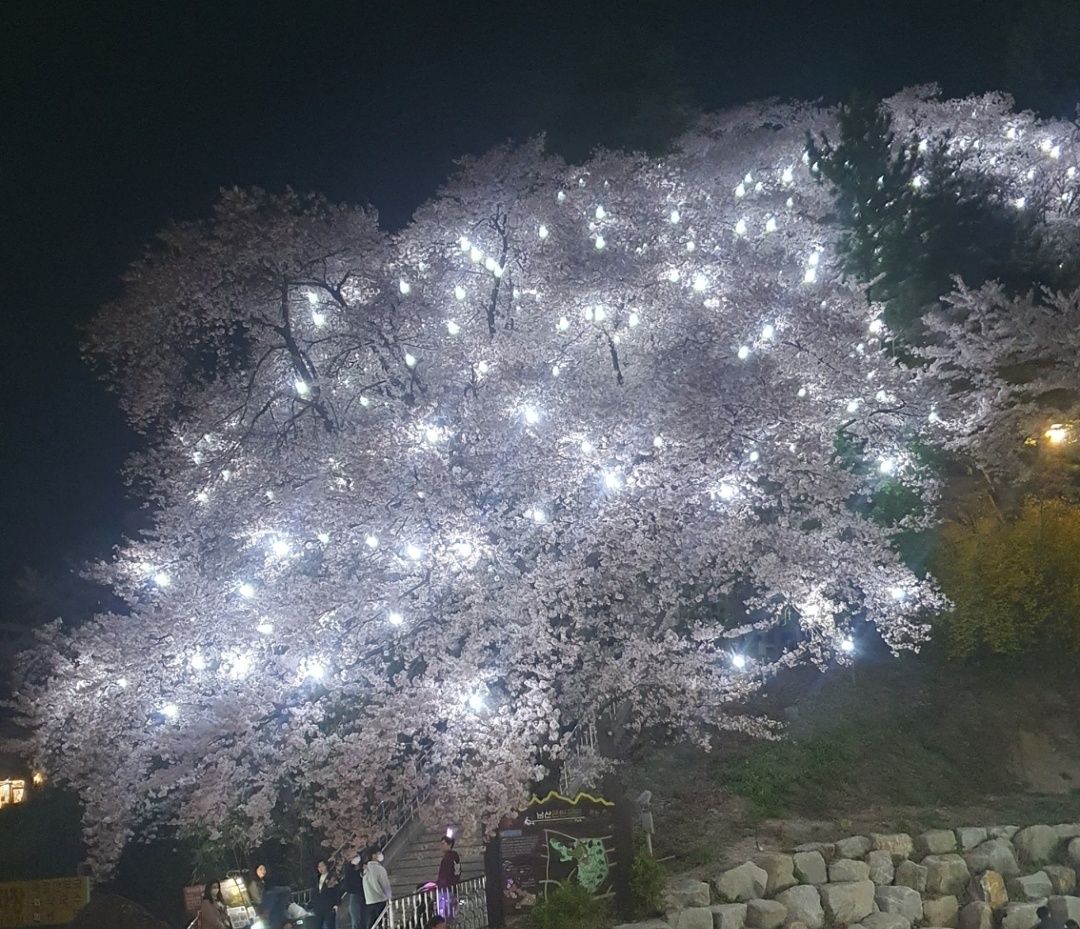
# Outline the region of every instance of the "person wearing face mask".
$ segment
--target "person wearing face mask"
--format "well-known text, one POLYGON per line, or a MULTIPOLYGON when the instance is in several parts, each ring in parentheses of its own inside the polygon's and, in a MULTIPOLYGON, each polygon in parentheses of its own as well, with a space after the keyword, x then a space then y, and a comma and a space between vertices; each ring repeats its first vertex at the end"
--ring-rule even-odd
POLYGON ((383 857, 381 852, 375 851, 365 866, 363 872, 363 886, 365 899, 366 927, 373 927, 392 897, 392 887, 386 870, 382 863, 383 857))
POLYGON ((366 903, 363 886, 363 869, 369 856, 366 850, 359 850, 346 866, 344 877, 344 887, 346 907, 350 918, 350 929, 369 929, 365 917, 365 909, 366 903))

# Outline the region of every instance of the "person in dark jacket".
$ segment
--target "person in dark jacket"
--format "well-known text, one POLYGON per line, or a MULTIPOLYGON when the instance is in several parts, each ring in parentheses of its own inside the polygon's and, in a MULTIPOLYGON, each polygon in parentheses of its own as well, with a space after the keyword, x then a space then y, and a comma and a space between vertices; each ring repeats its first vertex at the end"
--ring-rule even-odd
POLYGON ((359 850, 346 867, 344 877, 344 887, 345 899, 350 919, 350 929, 368 929, 365 919, 365 909, 366 903, 363 887, 363 869, 369 856, 366 850, 359 850))
POLYGON ((261 909, 266 886, 267 868, 266 864, 258 864, 252 873, 247 885, 247 890, 250 902, 257 912, 261 909))
POLYGON ((340 901, 341 893, 336 876, 327 860, 322 859, 317 862, 316 869, 317 881, 312 893, 313 929, 336 929, 336 919, 337 907, 340 901))

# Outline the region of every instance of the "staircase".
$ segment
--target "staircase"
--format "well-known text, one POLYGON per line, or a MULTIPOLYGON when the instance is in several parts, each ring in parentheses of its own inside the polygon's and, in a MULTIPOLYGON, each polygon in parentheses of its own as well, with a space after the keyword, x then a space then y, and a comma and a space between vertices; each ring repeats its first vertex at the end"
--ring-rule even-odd
MULTIPOLYGON (((414 893, 419 886, 435 880, 442 855, 440 843, 446 832, 446 828, 434 828, 424 822, 421 815, 397 833, 384 850, 385 864, 392 884, 394 898, 414 893)), ((484 876, 484 851, 481 833, 478 828, 470 832, 455 829, 456 842, 454 848, 461 860, 461 882, 467 881, 484 876)))

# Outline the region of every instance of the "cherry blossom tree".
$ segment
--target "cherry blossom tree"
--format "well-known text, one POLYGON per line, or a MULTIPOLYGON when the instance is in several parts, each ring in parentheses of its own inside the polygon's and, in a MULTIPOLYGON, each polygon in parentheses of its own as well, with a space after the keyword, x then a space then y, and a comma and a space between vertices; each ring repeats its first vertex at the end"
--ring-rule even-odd
MULTIPOLYGON (((447 184, 398 235, 383 234, 372 212, 290 194, 226 191, 210 219, 171 227, 127 275, 124 296, 100 314, 88 352, 146 442, 130 471, 154 525, 94 570, 128 606, 79 625, 50 624, 23 663, 18 692, 36 762, 81 792, 92 861, 107 871, 128 840, 172 827, 240 825, 257 842, 287 805, 336 848, 371 833, 388 804, 425 789, 448 817, 476 811, 488 820, 514 807, 561 757, 573 722, 615 704, 631 729, 658 726, 706 744, 717 730, 768 731, 746 708, 746 698, 784 667, 849 661, 855 642, 872 631, 893 649, 916 648, 927 636, 922 616, 944 604, 933 582, 908 570, 891 543, 926 516, 880 526, 867 510, 882 485, 900 483, 931 504, 937 487, 910 450, 914 441, 970 433, 963 408, 932 373, 894 359, 879 311, 840 273, 828 190, 814 181, 804 137, 832 126, 833 114, 810 106, 763 104, 708 118, 662 161, 602 151, 582 166, 565 165, 534 142, 463 161, 447 184)), ((917 97, 914 107, 943 132, 979 102, 938 105, 917 97)))

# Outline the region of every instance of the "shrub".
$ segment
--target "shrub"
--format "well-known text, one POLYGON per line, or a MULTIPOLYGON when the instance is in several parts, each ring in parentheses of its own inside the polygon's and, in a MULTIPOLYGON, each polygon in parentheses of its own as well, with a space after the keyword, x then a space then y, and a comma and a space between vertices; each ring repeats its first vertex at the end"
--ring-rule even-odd
POLYGON ((593 897, 587 890, 577 884, 566 884, 551 892, 534 907, 530 914, 530 920, 534 929, 597 929, 610 924, 610 913, 607 901, 593 897))
POLYGON ((635 918, 641 918, 659 914, 663 906, 666 876, 662 867, 653 857, 639 850, 632 862, 630 878, 630 890, 632 910, 635 918))

